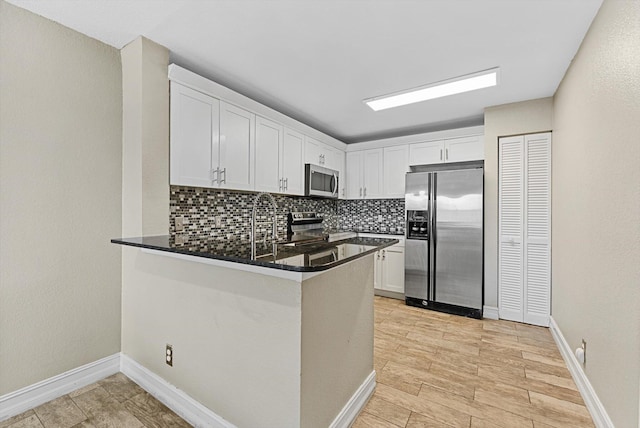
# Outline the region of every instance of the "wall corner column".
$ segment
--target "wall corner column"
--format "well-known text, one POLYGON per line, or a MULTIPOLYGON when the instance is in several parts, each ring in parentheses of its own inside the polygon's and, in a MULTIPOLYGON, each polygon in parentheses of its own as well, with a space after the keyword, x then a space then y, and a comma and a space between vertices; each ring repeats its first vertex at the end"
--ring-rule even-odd
POLYGON ((168 49, 145 38, 139 37, 121 49, 123 96, 123 132, 122 235, 128 237, 135 236, 168 234, 169 228, 169 84, 167 73, 169 58, 168 49))

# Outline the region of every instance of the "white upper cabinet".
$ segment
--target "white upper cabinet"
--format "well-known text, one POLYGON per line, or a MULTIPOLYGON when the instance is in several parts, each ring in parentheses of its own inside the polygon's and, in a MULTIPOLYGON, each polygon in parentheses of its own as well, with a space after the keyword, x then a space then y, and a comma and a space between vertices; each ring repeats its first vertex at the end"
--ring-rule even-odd
MULTIPOLYGON (((304 163, 311 163, 337 170, 340 174, 340 181, 344 184, 345 157, 338 141, 313 131, 309 127, 198 75, 175 65, 169 65, 169 73, 171 94, 170 111, 170 184, 177 185, 275 192, 297 195, 304 195, 304 163), (310 131, 320 139, 305 136, 305 131, 310 131), (331 141, 332 146, 323 141, 331 141)), ((343 198, 346 190, 341 186, 343 198)))
POLYGON ((336 169, 339 173, 339 199, 346 199, 346 177, 345 152, 338 149, 334 149, 335 154, 334 159, 336 163, 336 169))
POLYGON ((222 101, 220 105, 220 187, 242 190, 253 190, 254 186, 253 176, 254 166, 255 134, 255 114, 222 101))
POLYGON ((343 158, 340 150, 323 143, 309 136, 305 136, 305 163, 308 163, 317 165, 336 170, 340 170, 340 163, 343 158))
POLYGON ((284 189, 284 180, 280 174, 281 162, 281 153, 284 137, 284 126, 259 116, 256 119, 255 168, 255 190, 270 192, 282 192, 284 189))
POLYGON ((383 152, 383 196, 389 198, 403 198, 405 194, 405 176, 409 169, 409 149, 408 145, 402 145, 400 146, 384 147, 383 152))
POLYGON ((282 148, 280 151, 280 177, 284 187, 283 192, 289 194, 300 195, 304 195, 305 188, 304 177, 304 160, 303 156, 304 150, 304 136, 300 133, 285 127, 282 148))
POLYGON ((482 136, 472 136, 470 137, 464 137, 445 140, 445 162, 457 162, 479 160, 484 160, 484 142, 482 136))
POLYGON ((325 165, 326 152, 324 144, 310 137, 305 136, 305 163, 308 163, 323 166, 325 165))
POLYGON ((444 140, 437 140, 433 141, 410 144, 409 149, 409 161, 410 165, 420 165, 441 163, 444 162, 444 140))
POLYGON ((170 184, 175 185, 206 187, 214 186, 213 179, 215 170, 218 166, 218 154, 219 100, 172 82, 171 87, 171 96, 170 111, 172 123, 171 129, 170 162, 170 184))
POLYGON ((484 146, 483 135, 472 136, 429 141, 410 144, 409 153, 409 159, 410 165, 419 165, 482 160, 484 159, 484 146))
POLYGON ((357 152, 347 152, 346 155, 346 199, 358 199, 363 197, 362 192, 363 189, 362 184, 362 172, 363 164, 362 160, 363 154, 362 150, 357 152))
POLYGON ((347 172, 346 195, 347 199, 358 199, 362 198, 373 199, 382 197, 383 187, 383 179, 382 175, 383 165, 383 149, 373 149, 355 152, 348 152, 346 156, 347 162, 347 172))
POLYGON ((365 150, 363 160, 363 196, 368 199, 381 198, 383 195, 383 177, 381 173, 383 169, 383 149, 372 149, 370 150, 365 150))

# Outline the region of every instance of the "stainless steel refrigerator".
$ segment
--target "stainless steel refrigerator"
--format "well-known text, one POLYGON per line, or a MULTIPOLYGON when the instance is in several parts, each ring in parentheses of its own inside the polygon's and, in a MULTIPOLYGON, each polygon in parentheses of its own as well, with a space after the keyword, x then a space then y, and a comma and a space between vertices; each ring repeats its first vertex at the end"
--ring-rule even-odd
POLYGON ((412 167, 410 172, 406 174, 405 206, 406 212, 405 279, 405 292, 406 304, 476 318, 482 318, 483 296, 483 162, 465 162, 465 163, 412 167))

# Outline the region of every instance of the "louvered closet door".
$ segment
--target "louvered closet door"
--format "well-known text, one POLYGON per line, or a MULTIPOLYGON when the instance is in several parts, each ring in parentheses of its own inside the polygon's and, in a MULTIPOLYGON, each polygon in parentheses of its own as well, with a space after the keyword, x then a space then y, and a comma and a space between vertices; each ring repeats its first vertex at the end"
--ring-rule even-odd
POLYGON ((525 135, 525 219, 524 284, 524 322, 544 326, 549 326, 550 302, 550 232, 551 210, 551 133, 525 135))
POLYGON ((516 321, 523 321, 524 308, 523 243, 524 216, 523 214, 524 196, 524 136, 500 138, 499 143, 499 285, 499 318, 516 321))

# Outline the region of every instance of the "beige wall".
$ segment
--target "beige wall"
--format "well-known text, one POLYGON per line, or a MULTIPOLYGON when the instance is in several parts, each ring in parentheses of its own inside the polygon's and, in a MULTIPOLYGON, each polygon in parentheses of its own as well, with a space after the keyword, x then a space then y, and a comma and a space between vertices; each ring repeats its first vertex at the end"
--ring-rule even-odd
POLYGON ((144 253, 137 249, 123 247, 123 315, 122 352, 238 427, 299 427, 300 409, 300 366, 301 286, 294 281, 144 253), (174 359, 173 368, 165 364, 164 353, 167 342, 173 346, 174 359))
POLYGON ((485 123, 484 127, 485 157, 484 169, 485 179, 484 199, 485 269, 485 306, 498 307, 498 279, 497 275, 498 269, 498 138, 503 136, 548 131, 552 129, 552 97, 534 100, 498 106, 485 109, 485 123))
POLYGON ((638 385, 640 373, 640 1, 605 0, 555 96, 552 152, 553 180, 552 314, 571 347, 575 349, 583 338, 588 342, 585 372, 616 427, 638 427, 638 385))
POLYGON ((120 250, 108 240, 121 234, 121 138, 122 128, 120 56, 118 50, 0 0, 0 395, 10 392, 120 351, 120 250))
POLYGON ((356 391, 373 371, 373 332, 374 319, 373 298, 373 284, 374 256, 370 255, 326 272, 302 283, 302 302, 301 427, 328 427, 356 391))

